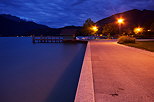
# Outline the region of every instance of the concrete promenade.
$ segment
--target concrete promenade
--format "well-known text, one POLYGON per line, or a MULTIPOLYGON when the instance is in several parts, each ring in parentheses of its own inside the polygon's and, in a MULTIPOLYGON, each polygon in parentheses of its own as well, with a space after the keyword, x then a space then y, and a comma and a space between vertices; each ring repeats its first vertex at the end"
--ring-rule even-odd
MULTIPOLYGON (((87 96, 88 94, 84 94, 88 92, 88 87, 85 91, 84 89, 79 82, 78 90, 77 93, 78 99, 76 96, 76 100, 75 102, 124 102, 154 102, 154 53, 152 52, 147 51, 121 45, 117 44, 115 41, 109 40, 100 40, 96 41, 91 41, 87 44, 91 46, 86 49, 90 49, 91 53, 91 62, 89 63, 92 67, 87 67, 89 68, 85 69, 85 66, 83 67, 85 72, 91 71, 91 68, 92 68, 92 75, 91 75, 93 78, 90 77, 89 81, 85 81, 85 85, 89 86, 88 85, 92 86, 90 88, 91 92, 90 96, 92 100, 86 100, 82 101, 84 98, 85 100, 84 95, 87 96), (94 97, 92 98, 93 94, 92 96, 91 94, 94 93, 94 97), (93 93, 92 89, 94 89, 93 93)), ((82 81, 82 86, 84 82, 84 80, 80 80, 80 82, 82 81)), ((82 77, 84 73, 81 73, 82 77)))
POLYGON ((75 102, 95 102, 94 95, 93 79, 92 69, 91 56, 90 42, 88 42, 86 50, 84 59, 81 72, 80 76, 80 80, 79 81, 77 90, 75 100, 75 102))

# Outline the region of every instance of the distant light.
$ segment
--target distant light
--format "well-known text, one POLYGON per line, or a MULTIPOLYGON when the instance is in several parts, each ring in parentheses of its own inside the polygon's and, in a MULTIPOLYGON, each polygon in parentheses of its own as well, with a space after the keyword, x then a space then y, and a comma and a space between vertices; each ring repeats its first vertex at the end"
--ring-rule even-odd
POLYGON ((92 30, 95 32, 99 31, 98 30, 98 27, 96 26, 92 26, 91 29, 92 30))
POLYGON ((135 28, 134 27, 134 32, 135 34, 142 33, 143 32, 143 28, 139 27, 135 28))
POLYGON ((149 32, 152 30, 147 30, 149 32))
POLYGON ((118 18, 117 21, 118 24, 124 24, 124 19, 122 18, 118 18))
POLYGON ((101 37, 104 35, 100 34, 101 37))

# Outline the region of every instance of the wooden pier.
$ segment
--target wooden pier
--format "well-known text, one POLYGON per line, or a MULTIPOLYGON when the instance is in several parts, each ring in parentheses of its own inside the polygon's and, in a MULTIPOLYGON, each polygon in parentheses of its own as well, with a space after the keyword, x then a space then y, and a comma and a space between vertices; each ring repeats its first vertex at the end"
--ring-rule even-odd
POLYGON ((32 42, 35 43, 87 43, 87 41, 85 40, 76 40, 74 36, 66 35, 61 35, 57 36, 32 36, 32 42))
POLYGON ((62 36, 33 36, 32 38, 32 42, 35 43, 60 43, 64 41, 64 37, 62 36))

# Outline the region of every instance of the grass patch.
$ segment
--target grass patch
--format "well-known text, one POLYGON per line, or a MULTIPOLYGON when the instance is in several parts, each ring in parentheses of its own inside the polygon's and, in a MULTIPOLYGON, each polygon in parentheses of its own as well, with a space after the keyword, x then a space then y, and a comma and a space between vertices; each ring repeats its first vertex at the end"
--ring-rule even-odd
POLYGON ((123 45, 125 45, 133 47, 142 49, 154 52, 154 41, 138 41, 135 43, 128 43, 123 45))

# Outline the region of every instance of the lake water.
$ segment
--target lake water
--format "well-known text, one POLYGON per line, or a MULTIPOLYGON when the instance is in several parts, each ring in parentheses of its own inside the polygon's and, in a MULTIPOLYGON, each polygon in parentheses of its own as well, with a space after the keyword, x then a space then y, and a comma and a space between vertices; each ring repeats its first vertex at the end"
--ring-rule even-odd
POLYGON ((73 102, 74 100, 78 82, 83 61, 85 51, 86 47, 86 44, 80 43, 76 43, 72 44, 68 43, 39 43, 33 44, 31 38, 29 37, 1 37, 0 40, 0 102, 73 102))

